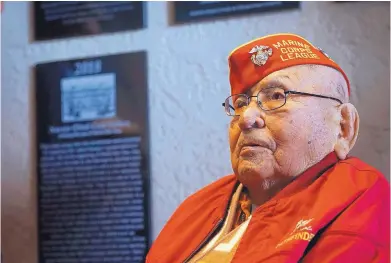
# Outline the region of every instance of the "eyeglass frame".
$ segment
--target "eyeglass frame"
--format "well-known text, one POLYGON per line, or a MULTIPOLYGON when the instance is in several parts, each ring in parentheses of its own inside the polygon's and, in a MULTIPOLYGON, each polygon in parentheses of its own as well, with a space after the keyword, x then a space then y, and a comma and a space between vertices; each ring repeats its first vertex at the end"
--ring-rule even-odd
MULTIPOLYGON (((270 109, 268 110, 261 107, 262 103, 258 101, 258 97, 260 93, 266 89, 274 89, 278 88, 283 90, 282 88, 276 87, 269 87, 271 88, 266 88, 259 91, 256 96, 250 96, 244 93, 234 94, 230 96, 228 96, 222 104, 222 105, 225 109, 226 114, 229 116, 241 116, 239 115, 229 115, 226 109, 225 105, 229 99, 233 96, 245 95, 243 96, 247 97, 248 105, 250 104, 250 99, 254 97, 257 98, 257 103, 261 108, 262 110, 266 111, 270 111, 278 109, 282 107, 286 104, 287 100, 287 95, 292 94, 300 95, 317 97, 321 98, 332 99, 342 104, 344 103, 340 100, 336 98, 331 97, 318 94, 308 93, 289 90, 284 90, 284 103, 280 106, 276 108, 270 109)), ((227 104, 230 106, 231 106, 229 103, 227 104)), ((233 107, 231 107, 234 111, 233 107)))

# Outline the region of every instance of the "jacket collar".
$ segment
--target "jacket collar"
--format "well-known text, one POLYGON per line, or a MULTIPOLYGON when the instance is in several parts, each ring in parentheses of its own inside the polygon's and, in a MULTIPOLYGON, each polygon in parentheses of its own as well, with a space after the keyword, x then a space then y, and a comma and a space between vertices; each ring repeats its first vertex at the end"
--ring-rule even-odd
POLYGON ((280 199, 289 196, 302 190, 309 186, 327 170, 336 164, 339 160, 335 152, 333 151, 324 157, 321 161, 314 165, 309 168, 299 175, 295 177, 291 183, 290 183, 276 195, 273 199, 280 199))

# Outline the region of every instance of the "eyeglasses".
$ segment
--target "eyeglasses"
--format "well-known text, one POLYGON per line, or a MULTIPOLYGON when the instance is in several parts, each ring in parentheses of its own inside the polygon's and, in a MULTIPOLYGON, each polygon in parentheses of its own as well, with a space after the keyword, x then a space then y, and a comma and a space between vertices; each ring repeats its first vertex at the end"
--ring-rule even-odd
POLYGON ((312 96, 322 98, 331 99, 337 101, 341 104, 343 104, 341 100, 331 97, 316 94, 312 94, 303 92, 291 91, 287 91, 279 87, 272 87, 263 89, 255 96, 250 96, 246 94, 239 94, 233 95, 228 97, 222 105, 225 109, 226 114, 229 116, 240 116, 245 109, 249 105, 251 98, 256 97, 258 106, 265 111, 269 111, 277 109, 283 107, 286 103, 288 94, 295 94, 299 95, 312 96))

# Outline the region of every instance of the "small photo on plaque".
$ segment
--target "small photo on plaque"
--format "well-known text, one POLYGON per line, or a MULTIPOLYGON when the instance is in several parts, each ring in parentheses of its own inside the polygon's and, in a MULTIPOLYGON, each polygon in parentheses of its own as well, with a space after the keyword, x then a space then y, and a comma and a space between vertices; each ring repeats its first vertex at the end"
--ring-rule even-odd
POLYGON ((116 82, 114 73, 107 73, 103 74, 87 76, 69 77, 61 79, 61 87, 62 123, 102 119, 115 117, 116 113, 116 82))

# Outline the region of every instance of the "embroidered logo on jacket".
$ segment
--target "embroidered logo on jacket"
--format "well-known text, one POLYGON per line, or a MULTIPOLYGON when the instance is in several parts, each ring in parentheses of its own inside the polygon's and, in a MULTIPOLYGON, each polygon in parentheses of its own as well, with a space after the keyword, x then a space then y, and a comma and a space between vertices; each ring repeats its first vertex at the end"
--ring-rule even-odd
POLYGON ((314 236, 312 232, 312 226, 308 225, 313 219, 313 218, 307 220, 303 220, 303 219, 298 222, 293 230, 289 235, 288 237, 278 244, 277 244, 276 248, 277 248, 291 241, 296 240, 304 240, 309 242, 314 236))
POLYGON ((292 234, 296 232, 301 231, 307 230, 308 231, 312 231, 312 227, 311 226, 307 226, 313 219, 314 218, 306 220, 301 220, 297 223, 295 229, 290 233, 292 234))

